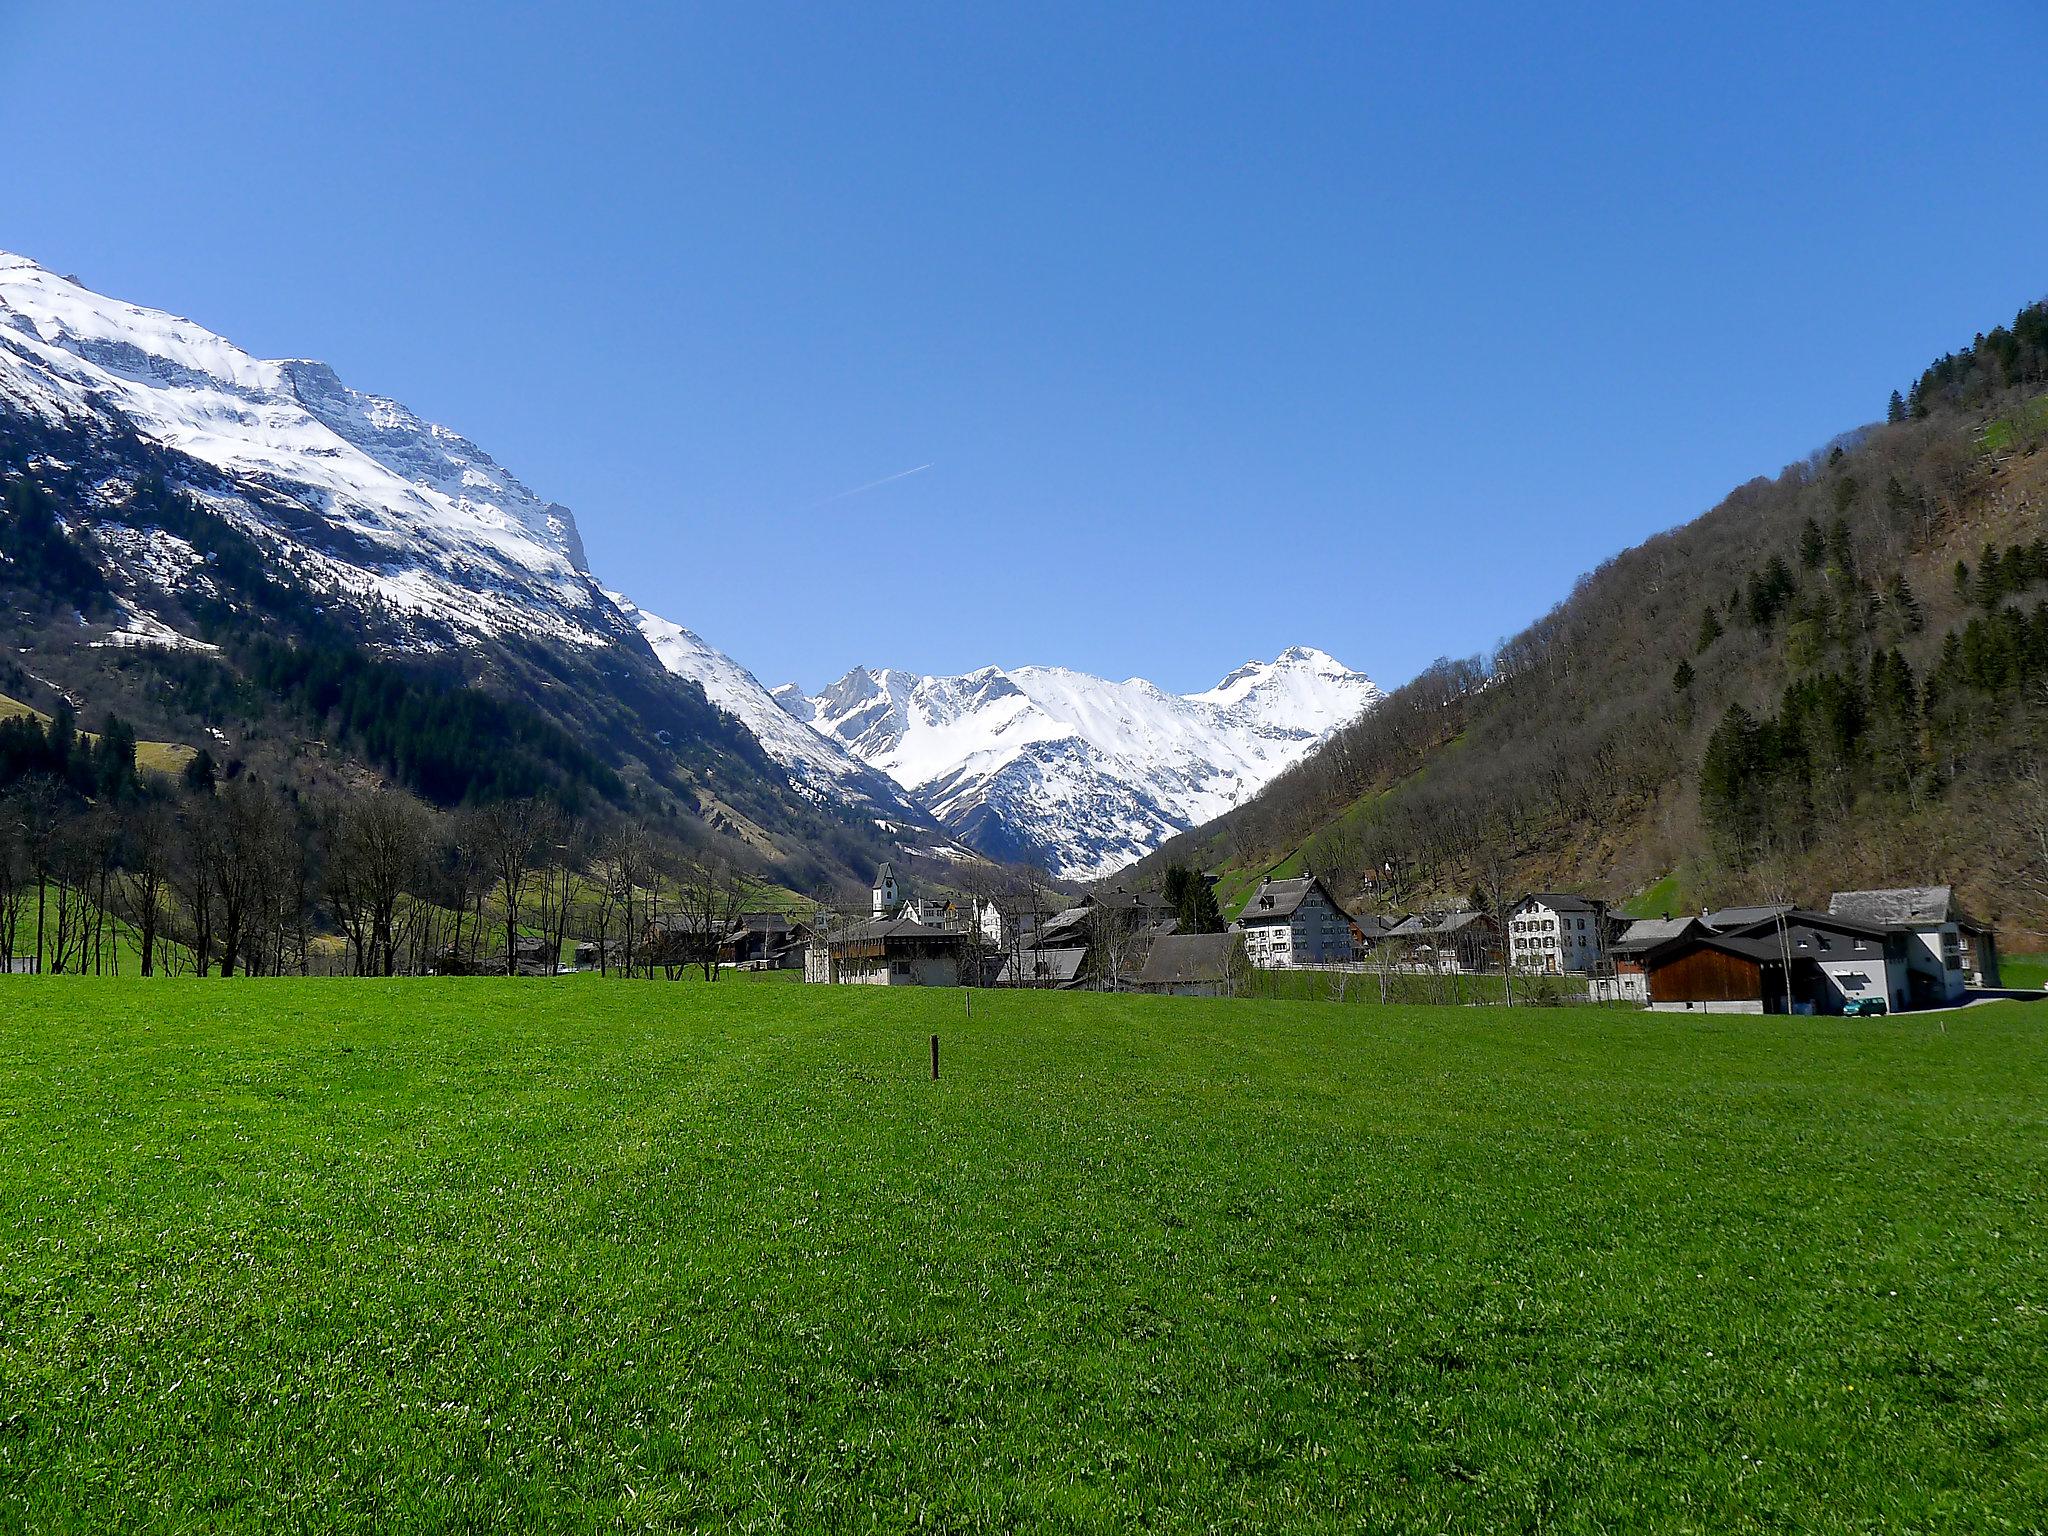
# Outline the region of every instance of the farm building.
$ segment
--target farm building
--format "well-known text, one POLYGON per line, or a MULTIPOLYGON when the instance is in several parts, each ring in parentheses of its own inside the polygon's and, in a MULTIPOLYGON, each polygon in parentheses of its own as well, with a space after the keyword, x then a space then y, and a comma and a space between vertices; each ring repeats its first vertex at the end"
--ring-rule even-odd
POLYGON ((1772 1013, 1841 1013, 1851 1004, 1881 1004, 1887 1011, 1922 1006, 1908 977, 1907 935, 1883 926, 1790 907, 1727 932, 1699 925, 1639 952, 1651 1007, 1666 1010, 1696 1009, 1772 1013))
POLYGON ((869 921, 813 940, 805 963, 806 981, 837 984, 950 986, 960 984, 962 966, 971 962, 966 936, 958 927, 931 925, 903 917, 869 921))
POLYGON ((1154 939, 1145 962, 1133 980, 1136 990, 1180 996, 1227 996, 1246 964, 1242 936, 1232 932, 1164 935, 1154 939))
POLYGON ((1088 949, 1084 946, 1045 948, 1030 946, 1003 958, 994 978, 994 985, 1009 987, 1072 989, 1079 986, 1084 978, 1088 949))

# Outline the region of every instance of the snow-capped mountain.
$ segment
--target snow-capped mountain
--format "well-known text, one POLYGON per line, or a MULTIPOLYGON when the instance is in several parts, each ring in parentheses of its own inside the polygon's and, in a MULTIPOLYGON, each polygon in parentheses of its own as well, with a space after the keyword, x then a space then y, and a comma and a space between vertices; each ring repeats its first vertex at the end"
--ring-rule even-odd
POLYGON ((789 686, 774 691, 783 708, 900 783, 953 834, 991 856, 1037 862, 1070 879, 1097 878, 1149 852, 1175 833, 1215 817, 1304 757, 1318 742, 1377 702, 1382 693, 1372 681, 1318 650, 1296 646, 1270 662, 1251 661, 1205 692, 1175 696, 1140 678, 1119 683, 1058 667, 987 668, 958 677, 929 677, 886 669, 856 669, 813 698, 789 686))
POLYGON ((913 824, 926 820, 891 779, 847 751, 838 741, 794 718, 747 669, 684 626, 644 611, 620 593, 606 594, 637 627, 665 668, 702 686, 711 703, 738 719, 788 772, 797 786, 816 799, 857 804, 913 824))
MULTIPOLYGON (((775 841, 768 828, 841 826, 850 810, 900 851, 958 854, 940 828, 996 857, 1031 859, 1067 876, 1102 874, 1236 803, 1378 697, 1374 684, 1315 650, 1242 667, 1212 690, 1186 697, 1043 666, 940 679, 858 669, 813 700, 790 688, 770 693, 745 668, 688 630, 605 590, 591 573, 571 511, 538 495, 471 441, 392 400, 348 387, 323 362, 259 359, 194 322, 100 295, 25 258, 0 253, 0 434, 44 445, 41 463, 64 476, 67 530, 100 566, 117 612, 84 616, 68 645, 207 649, 221 608, 248 615, 246 596, 219 589, 211 559, 134 499, 153 475, 247 535, 268 572, 359 642, 384 653, 438 653, 462 663, 461 675, 525 700, 607 759, 759 846, 775 841)), ((79 662, 81 694, 119 683, 79 662)))
MULTIPOLYGON (((603 685, 650 697, 632 678, 676 676, 699 683, 709 701, 740 721, 807 800, 864 810, 906 849, 947 842, 891 781, 783 712, 744 668, 693 634, 606 592, 591 574, 572 512, 538 495, 471 441, 391 400, 347 387, 324 362, 259 359, 194 322, 98 294, 25 258, 0 252, 0 421, 26 419, 106 443, 141 441, 164 451, 175 485, 256 539, 276 571, 391 649, 425 654, 497 646, 499 656, 544 658, 521 676, 548 693, 603 685)), ((178 627, 183 599, 211 584, 204 561, 175 533, 109 518, 84 531, 105 558, 121 612, 107 637, 86 642, 213 648, 178 627)), ((114 507, 145 474, 135 455, 114 449, 80 513, 114 507)), ((659 696, 641 711, 644 738, 674 742, 673 710, 659 696)), ((584 731, 606 701, 581 700, 584 731)), ((738 823, 725 794, 716 814, 738 823)))

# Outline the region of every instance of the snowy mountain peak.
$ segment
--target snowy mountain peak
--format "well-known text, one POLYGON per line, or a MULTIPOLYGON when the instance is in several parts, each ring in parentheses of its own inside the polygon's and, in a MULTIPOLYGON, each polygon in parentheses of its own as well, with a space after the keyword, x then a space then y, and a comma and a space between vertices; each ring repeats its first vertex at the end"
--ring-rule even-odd
POLYGON ((580 537, 568 509, 541 499, 462 435, 422 419, 395 401, 351 389, 324 362, 260 360, 190 320, 105 297, 19 256, 0 253, 0 403, 54 422, 123 425, 239 482, 266 502, 267 518, 240 497, 237 515, 268 533, 278 534, 277 503, 295 503, 299 511, 285 520, 308 579, 433 629, 487 636, 524 632, 588 645, 617 638, 621 622, 588 580, 580 537))
POLYGON ((1176 696, 1139 677, 1118 683, 1062 667, 985 668, 954 677, 927 677, 884 669, 857 668, 812 698, 790 690, 777 694, 783 707, 890 776, 959 837, 993 856, 1037 862, 1068 878, 1095 878, 1142 856, 1174 833, 1219 814, 1304 756, 1327 735, 1378 701, 1377 685, 1318 649, 1294 646, 1270 662, 1250 662, 1204 693, 1176 696))

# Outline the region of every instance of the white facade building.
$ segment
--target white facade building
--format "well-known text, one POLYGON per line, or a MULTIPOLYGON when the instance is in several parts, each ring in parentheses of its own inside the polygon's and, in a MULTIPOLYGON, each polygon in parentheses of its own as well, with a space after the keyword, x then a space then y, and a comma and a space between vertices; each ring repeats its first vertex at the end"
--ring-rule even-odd
POLYGON ((1506 938, 1511 963, 1520 971, 1553 974, 1592 972, 1604 958, 1607 945, 1607 917, 1605 904, 1568 894, 1545 892, 1528 895, 1511 913, 1506 938))

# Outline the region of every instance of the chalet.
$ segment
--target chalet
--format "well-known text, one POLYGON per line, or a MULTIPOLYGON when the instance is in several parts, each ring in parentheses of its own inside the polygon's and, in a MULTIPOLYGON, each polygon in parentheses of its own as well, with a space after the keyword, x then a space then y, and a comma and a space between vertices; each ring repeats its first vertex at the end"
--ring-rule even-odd
POLYGON ((1278 880, 1264 878, 1230 928, 1243 936, 1251 964, 1268 968, 1315 964, 1340 964, 1353 960, 1352 919, 1315 875, 1278 880))
POLYGON ((644 925, 634 956, 639 965, 672 969, 716 961, 728 935, 701 914, 665 913, 651 919, 644 925))
POLYGON ((1604 957, 1609 935, 1609 919, 1605 903, 1564 893, 1538 892, 1525 897, 1511 912, 1509 922, 1510 956, 1515 969, 1532 972, 1584 974, 1592 972, 1604 957))
POLYGON ((808 939, 808 929, 784 913, 763 911, 743 914, 721 945, 720 958, 723 963, 750 970, 802 969, 803 952, 808 939))
POLYGON ((1990 929, 1970 918, 1960 906, 1950 885, 1833 893, 1828 914, 1882 925, 1907 937, 1907 1002, 1901 1006, 1934 1006, 1959 1002, 1971 987, 1997 988, 2001 979, 1995 936, 1990 929))
POLYGON ((1006 963, 998 973, 998 984, 1031 986, 1048 984, 1042 978, 1046 973, 1062 974, 1072 951, 1083 953, 1079 974, 1093 984, 1119 989, 1131 984, 1153 941, 1178 928, 1173 909, 1158 892, 1133 892, 1120 887, 1113 891, 1094 893, 1036 925, 1022 967, 1006 963))
POLYGON ((1410 959, 1416 964, 1440 971, 1490 971, 1498 968, 1500 956, 1499 926, 1488 914, 1465 909, 1433 914, 1418 914, 1405 919, 1388 930, 1387 937, 1404 946, 1410 959))
POLYGON ((1133 981, 1138 991, 1180 996, 1228 996, 1245 966, 1244 940, 1238 933, 1167 934, 1154 939, 1145 962, 1133 981))
POLYGON ((1632 1002, 1648 1004, 1650 1000, 1643 958, 1649 951, 1692 934, 1710 931, 1699 918, 1663 918, 1633 921, 1609 947, 1605 962, 1597 962, 1588 979, 1589 1000, 1596 1002, 1632 1002))
POLYGON ((959 927, 927 924, 903 917, 874 919, 813 939, 806 963, 806 980, 837 984, 953 986, 962 983, 962 967, 972 962, 966 935, 959 927))

